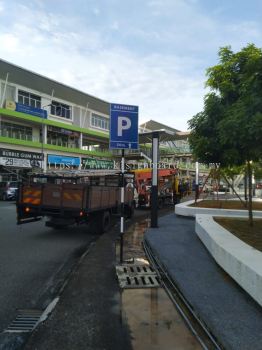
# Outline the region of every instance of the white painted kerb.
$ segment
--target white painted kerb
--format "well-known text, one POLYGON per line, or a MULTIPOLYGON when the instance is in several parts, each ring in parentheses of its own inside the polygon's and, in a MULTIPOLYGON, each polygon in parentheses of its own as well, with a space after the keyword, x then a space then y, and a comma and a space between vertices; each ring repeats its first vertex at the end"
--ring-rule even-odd
MULTIPOLYGON (((194 199, 189 201, 185 202, 175 205, 175 214, 183 216, 190 216, 194 217, 198 214, 207 214, 215 216, 233 216, 248 217, 248 211, 246 210, 236 210, 230 209, 232 210, 224 209, 203 208, 195 207, 190 207, 189 205, 195 203, 194 199)), ((253 210, 253 213, 254 217, 262 217, 262 211, 253 210)))
POLYGON ((249 294, 262 306, 262 253, 246 244, 225 229, 213 220, 211 215, 196 214, 196 224, 195 229, 198 236, 209 251, 218 264, 249 294))

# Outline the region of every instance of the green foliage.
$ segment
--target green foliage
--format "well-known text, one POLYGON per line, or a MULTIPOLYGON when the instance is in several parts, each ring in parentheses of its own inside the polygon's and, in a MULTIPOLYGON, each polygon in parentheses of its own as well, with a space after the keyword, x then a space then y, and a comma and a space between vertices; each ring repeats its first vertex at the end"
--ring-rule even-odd
POLYGON ((255 179, 260 180, 262 179, 262 162, 258 163, 255 163, 253 166, 254 173, 255 179))
POLYGON ((226 167, 222 169, 220 169, 220 172, 222 176, 227 176, 225 177, 232 179, 230 180, 234 180, 235 176, 240 174, 244 174, 245 170, 245 166, 233 166, 229 167, 226 167))
POLYGON ((245 164, 247 160, 257 161, 261 159, 262 145, 262 49, 256 48, 253 44, 249 44, 239 52, 234 53, 229 46, 219 49, 219 64, 213 67, 207 68, 207 79, 206 86, 210 88, 211 93, 207 94, 205 98, 204 110, 196 115, 188 122, 191 133, 189 140, 190 146, 196 158, 203 163, 219 163, 223 166, 228 166, 245 164))
POLYGON ((191 132, 189 139, 190 146, 192 147, 193 153, 200 162, 209 164, 213 162, 220 163, 222 157, 221 150, 217 147, 218 125, 218 121, 222 119, 223 113, 223 107, 220 102, 220 98, 213 93, 211 93, 205 96, 204 107, 205 105, 204 111, 197 114, 189 121, 189 125, 191 132))

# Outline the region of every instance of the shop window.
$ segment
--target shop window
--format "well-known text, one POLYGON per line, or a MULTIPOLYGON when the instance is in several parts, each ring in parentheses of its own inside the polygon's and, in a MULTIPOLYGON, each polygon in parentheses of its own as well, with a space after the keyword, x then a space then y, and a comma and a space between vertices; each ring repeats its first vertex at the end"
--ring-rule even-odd
POLYGON ((97 128, 102 129, 108 131, 109 131, 109 119, 105 117, 96 114, 92 114, 91 121, 91 126, 97 128))
POLYGON ((78 148, 79 146, 79 142, 80 134, 77 132, 71 130, 60 128, 53 126, 48 126, 47 131, 47 143, 49 144, 61 146, 65 147, 78 148))
POLYGON ((15 101, 15 87, 7 84, 3 83, 1 85, 1 91, 2 95, 5 91, 5 93, 3 97, 3 100, 8 100, 15 101))
POLYGON ((37 95, 21 90, 18 90, 18 102, 24 105, 30 106, 34 108, 41 108, 41 97, 37 95))
POLYGON ((6 122, 2 122, 1 127, 1 136, 18 139, 32 141, 32 128, 30 127, 25 126, 6 122))
POLYGON ((68 119, 71 119, 71 109, 69 105, 64 104, 54 101, 52 101, 51 108, 51 114, 57 116, 68 119))

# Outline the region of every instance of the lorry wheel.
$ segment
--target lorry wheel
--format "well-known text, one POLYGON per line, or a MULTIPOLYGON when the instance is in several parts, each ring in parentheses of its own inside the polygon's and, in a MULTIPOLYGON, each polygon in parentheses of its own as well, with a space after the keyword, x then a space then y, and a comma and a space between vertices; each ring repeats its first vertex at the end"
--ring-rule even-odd
POLYGON ((95 213, 90 220, 88 230, 91 234, 101 234, 105 232, 110 228, 111 222, 111 217, 109 211, 105 211, 102 213, 95 213), (102 215, 102 219, 101 217, 102 215))
POLYGON ((104 211, 103 216, 102 231, 103 232, 105 232, 109 230, 111 223, 111 217, 109 211, 104 211))
POLYGON ((98 214, 96 213, 95 213, 90 216, 90 217, 88 225, 88 233, 97 235, 101 233, 101 227, 100 229, 101 224, 101 220, 98 214))

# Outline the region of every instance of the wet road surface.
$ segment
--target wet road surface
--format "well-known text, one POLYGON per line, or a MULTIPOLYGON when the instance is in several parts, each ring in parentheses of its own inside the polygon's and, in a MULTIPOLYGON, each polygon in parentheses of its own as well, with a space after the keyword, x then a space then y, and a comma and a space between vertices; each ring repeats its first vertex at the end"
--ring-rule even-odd
POLYGON ((16 226, 16 208, 14 202, 6 202, 0 201, 0 275, 1 279, 0 288, 0 333, 13 321, 17 313, 17 309, 40 308, 45 308, 61 286, 71 268, 91 243, 98 238, 86 233, 86 227, 83 226, 79 227, 75 226, 63 231, 58 231, 45 227, 44 220, 20 226, 16 226))
MULTIPOLYGON (((202 349, 199 343, 185 324, 182 318, 167 295, 163 288, 122 289, 121 296, 121 313, 122 321, 126 323, 130 329, 132 346, 134 350, 165 350, 178 349, 193 350, 202 349)), ((142 247, 142 243, 145 229, 150 226, 150 219, 145 219, 130 226, 124 236, 124 260, 131 261, 134 259, 134 264, 143 264, 148 263, 142 247)))

